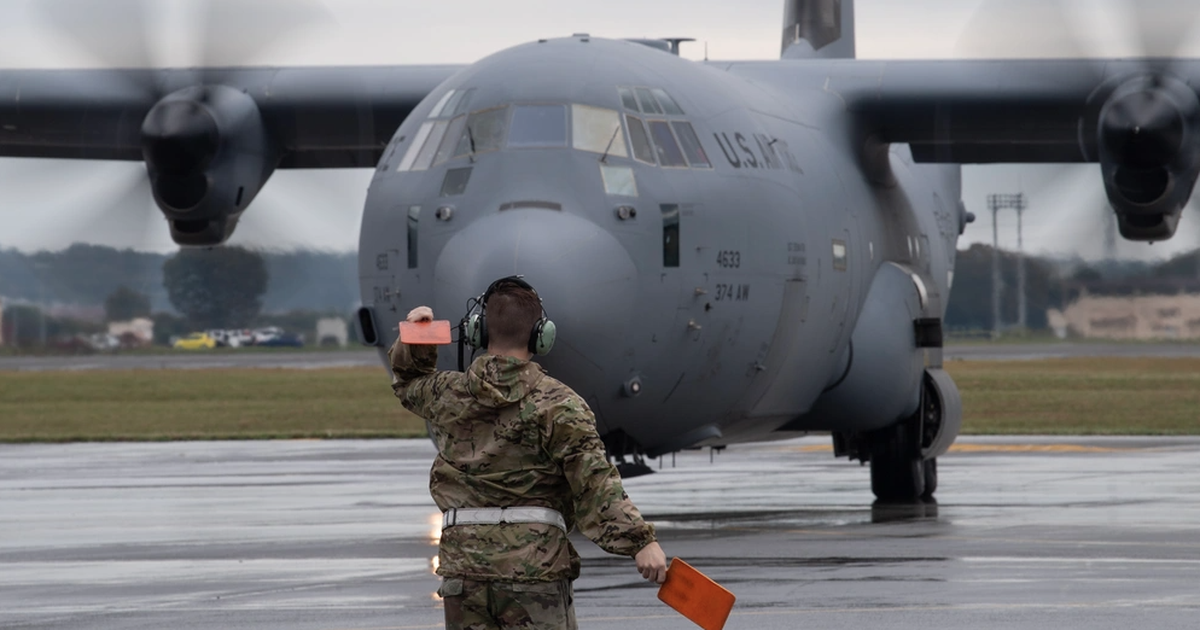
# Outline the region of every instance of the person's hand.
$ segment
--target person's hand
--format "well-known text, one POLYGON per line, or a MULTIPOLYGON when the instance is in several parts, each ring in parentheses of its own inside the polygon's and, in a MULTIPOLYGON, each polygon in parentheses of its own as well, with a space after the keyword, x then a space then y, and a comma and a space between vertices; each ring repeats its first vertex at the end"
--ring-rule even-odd
POLYGON ((424 306, 418 306, 410 311, 407 316, 407 321, 412 323, 423 322, 428 322, 433 320, 433 313, 430 307, 424 306))
POLYGON ((667 573, 666 556, 658 542, 652 542, 636 554, 635 559, 637 568, 643 577, 649 581, 661 584, 665 581, 667 573))

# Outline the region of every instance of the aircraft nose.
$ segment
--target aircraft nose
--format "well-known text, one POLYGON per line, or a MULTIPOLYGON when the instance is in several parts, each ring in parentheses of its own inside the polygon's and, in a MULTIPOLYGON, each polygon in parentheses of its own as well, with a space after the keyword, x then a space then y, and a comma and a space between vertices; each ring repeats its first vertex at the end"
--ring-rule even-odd
POLYGON ((627 326, 631 325, 636 294, 636 268, 626 248, 608 231, 584 218, 559 211, 536 209, 509 209, 477 220, 453 235, 436 262, 434 281, 435 306, 440 317, 456 321, 464 314, 466 301, 482 293, 496 278, 519 274, 537 290, 549 318, 557 325, 557 340, 551 354, 541 361, 553 371, 555 376, 574 386, 590 377, 624 348, 627 326))

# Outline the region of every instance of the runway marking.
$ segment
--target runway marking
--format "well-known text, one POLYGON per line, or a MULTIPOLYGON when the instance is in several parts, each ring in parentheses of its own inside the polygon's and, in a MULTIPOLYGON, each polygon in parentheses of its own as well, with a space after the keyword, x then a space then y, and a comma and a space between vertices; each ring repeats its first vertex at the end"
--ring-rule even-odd
MULTIPOLYGON (((1144 450, 1138 447, 1112 447, 1090 446, 1075 444, 955 444, 950 447, 950 452, 969 453, 1003 452, 1022 453, 1046 452, 1055 453, 1105 453, 1144 450)), ((798 447, 786 447, 779 450, 809 453, 819 453, 832 452, 832 445, 806 445, 798 447)))
POLYGON ((1085 557, 1077 558, 1032 556, 1028 557, 1012 556, 988 557, 972 557, 966 556, 959 559, 965 562, 998 563, 1029 563, 1096 564, 1167 564, 1200 565, 1200 560, 1192 559, 1157 559, 1135 558, 1097 558, 1085 557))

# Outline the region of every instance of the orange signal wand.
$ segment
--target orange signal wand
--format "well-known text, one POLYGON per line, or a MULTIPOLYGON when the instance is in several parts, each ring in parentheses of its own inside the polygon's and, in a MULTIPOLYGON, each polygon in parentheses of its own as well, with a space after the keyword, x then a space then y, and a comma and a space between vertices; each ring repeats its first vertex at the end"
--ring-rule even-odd
POLYGON ((666 580, 660 588, 658 594, 659 599, 705 630, 722 630, 736 600, 735 595, 679 558, 673 558, 669 567, 666 580))
POLYGON ((425 322, 414 322, 402 321, 399 325, 399 335, 402 343, 414 345, 443 345, 451 343, 451 329, 449 320, 436 320, 425 322))

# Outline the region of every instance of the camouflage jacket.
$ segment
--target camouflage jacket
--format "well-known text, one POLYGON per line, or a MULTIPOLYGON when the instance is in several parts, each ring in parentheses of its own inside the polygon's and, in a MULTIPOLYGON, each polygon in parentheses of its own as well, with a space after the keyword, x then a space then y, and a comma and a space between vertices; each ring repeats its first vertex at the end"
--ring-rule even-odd
MULTIPOLYGON (((410 346, 397 342, 389 352, 394 377, 393 390, 406 408, 428 420, 438 453, 431 470, 430 492, 439 509, 483 507, 537 506, 558 510, 565 517, 568 532, 574 527, 609 553, 632 556, 656 539, 652 525, 645 522, 625 492, 615 467, 607 461, 591 410, 569 387, 545 374, 537 363, 487 354, 476 359, 466 373, 435 371, 437 346, 410 346)), ((438 575, 471 579, 528 582, 578 578, 581 559, 563 531, 553 525, 525 524, 457 525, 441 532, 438 575)))

